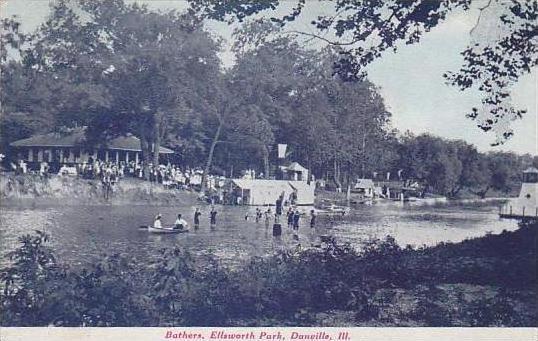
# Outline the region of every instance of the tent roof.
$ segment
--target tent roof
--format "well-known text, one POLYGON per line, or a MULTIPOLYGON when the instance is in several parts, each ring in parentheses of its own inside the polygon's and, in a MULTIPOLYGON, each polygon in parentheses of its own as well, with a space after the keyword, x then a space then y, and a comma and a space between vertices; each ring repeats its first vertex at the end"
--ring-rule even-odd
MULTIPOLYGON (((16 147, 79 147, 85 144, 86 140, 83 127, 65 133, 53 132, 52 133, 36 135, 28 138, 15 141, 10 144, 11 146, 16 147)), ((134 151, 141 152, 140 143, 140 139, 131 135, 127 135, 114 138, 108 141, 101 146, 101 148, 116 150, 134 151)), ((162 154, 172 154, 174 151, 165 147, 161 146, 159 152, 162 154)))
POLYGON ((526 173, 538 173, 538 169, 534 167, 530 167, 528 168, 523 172, 526 173))
POLYGON ((307 169, 301 165, 297 162, 293 162, 288 166, 286 167, 287 169, 292 171, 301 172, 308 171, 308 169, 307 169))
POLYGON ((256 188, 260 189, 265 188, 281 188, 285 189, 290 187, 289 181, 281 180, 275 180, 253 179, 233 179, 232 182, 239 187, 245 189, 251 189, 256 188))

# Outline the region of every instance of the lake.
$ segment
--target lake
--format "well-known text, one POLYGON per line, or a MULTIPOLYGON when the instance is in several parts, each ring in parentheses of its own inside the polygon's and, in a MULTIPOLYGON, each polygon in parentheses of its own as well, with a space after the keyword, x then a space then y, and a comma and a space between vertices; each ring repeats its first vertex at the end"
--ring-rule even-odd
POLYGON ((368 240, 392 235, 401 246, 435 245, 440 242, 457 242, 468 238, 482 236, 488 233, 499 233, 503 230, 516 230, 518 225, 515 221, 499 220, 498 215, 499 204, 448 204, 433 206, 422 206, 389 202, 360 206, 352 210, 350 217, 330 219, 320 218, 316 229, 310 229, 307 219, 303 219, 297 239, 287 227, 283 225, 283 235, 278 238, 272 237, 272 228, 266 229, 264 222, 254 223, 254 207, 238 206, 215 206, 218 211, 216 228, 209 225, 209 205, 199 205, 202 213, 200 228, 186 233, 174 235, 152 235, 138 226, 150 224, 156 213, 162 213, 164 225, 173 224, 177 213, 182 213, 187 221, 191 224, 196 201, 178 206, 155 206, 81 205, 59 204, 24 206, 1 206, 0 235, 3 253, 18 246, 17 237, 37 229, 45 231, 52 237, 51 244, 62 260, 66 260, 76 266, 87 264, 104 254, 120 253, 142 263, 161 253, 162 248, 177 246, 190 252, 196 256, 213 253, 225 263, 232 265, 253 256, 263 256, 280 249, 319 244, 319 235, 332 235, 340 242, 348 242, 357 247, 368 240), (249 211, 249 221, 244 219, 249 211))

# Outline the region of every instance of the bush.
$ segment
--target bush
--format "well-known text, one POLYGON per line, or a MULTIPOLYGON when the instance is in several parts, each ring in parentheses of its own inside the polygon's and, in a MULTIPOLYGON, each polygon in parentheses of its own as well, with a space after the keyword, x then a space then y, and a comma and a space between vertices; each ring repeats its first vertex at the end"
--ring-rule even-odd
MULTIPOLYGON (((87 269, 75 270, 58 263, 47 243, 48 235, 38 231, 36 235, 27 235, 20 238, 21 246, 9 254, 11 262, 0 274, 1 285, 0 304, 3 313, 0 322, 3 326, 180 326, 225 326, 241 321, 258 321, 252 324, 279 321, 288 325, 316 325, 316 313, 337 310, 349 311, 359 321, 374 321, 396 325, 402 316, 429 326, 469 325, 515 326, 522 323, 513 308, 512 299, 502 292, 497 296, 468 302, 462 299, 449 305, 449 297, 438 285, 446 283, 481 283, 513 285, 517 288, 531 288, 535 294, 534 282, 522 269, 532 263, 519 254, 508 255, 506 249, 501 250, 501 256, 494 255, 487 245, 498 245, 499 241, 492 236, 462 243, 460 251, 456 244, 417 250, 400 248, 392 238, 369 242, 360 253, 346 244, 337 244, 334 239, 326 239, 321 248, 304 250, 298 249, 283 251, 268 257, 255 257, 237 269, 224 268, 212 255, 197 260, 187 252, 178 248, 161 251, 158 260, 148 264, 139 264, 118 255, 107 256, 87 269), (401 292, 411 292, 416 298, 416 305, 411 313, 399 310, 395 292, 396 287, 401 292), (486 254, 472 250, 471 246, 488 250, 486 254), (507 270, 499 275, 497 268, 507 270), (509 268, 518 270, 507 274, 509 268)), ((524 233, 528 239, 536 231, 523 230, 499 237, 509 241, 524 233)), ((523 242, 519 250, 524 255, 533 254, 533 243, 523 242)), ((536 321, 534 311, 525 320, 536 321)))

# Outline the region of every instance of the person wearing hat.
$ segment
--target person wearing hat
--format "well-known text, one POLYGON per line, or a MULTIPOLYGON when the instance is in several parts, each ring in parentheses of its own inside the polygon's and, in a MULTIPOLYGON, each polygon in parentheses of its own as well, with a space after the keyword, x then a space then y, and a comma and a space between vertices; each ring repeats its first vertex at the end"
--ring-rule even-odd
POLYGON ((156 228, 162 229, 161 216, 160 214, 157 214, 153 223, 153 227, 156 228))

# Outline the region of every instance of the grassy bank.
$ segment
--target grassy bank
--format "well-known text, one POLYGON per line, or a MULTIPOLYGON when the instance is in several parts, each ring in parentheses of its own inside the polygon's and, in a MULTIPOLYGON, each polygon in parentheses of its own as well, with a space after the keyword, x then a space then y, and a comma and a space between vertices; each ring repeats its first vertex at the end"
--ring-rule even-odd
POLYGON ((103 186, 100 180, 90 180, 69 176, 59 176, 55 175, 44 179, 37 175, 17 175, 3 172, 0 176, 0 197, 4 203, 46 203, 60 199, 67 199, 63 203, 84 204, 100 203, 119 204, 144 204, 156 202, 163 204, 194 200, 197 196, 191 192, 177 190, 165 189, 162 185, 132 178, 123 178, 119 183, 115 184, 109 198, 105 199, 103 186))
POLYGON ((161 326, 172 325, 199 326, 203 325, 236 326, 284 325, 295 326, 537 326, 537 304, 536 242, 538 225, 523 227, 516 231, 418 250, 400 248, 391 238, 373 241, 359 252, 349 246, 328 240, 318 249, 284 251, 265 258, 253 258, 234 271, 222 266, 215 257, 195 259, 182 249, 161 250, 162 257, 152 264, 138 264, 112 254, 87 270, 73 270, 55 258, 42 233, 21 237, 21 247, 12 253, 13 264, 2 271, 1 324, 5 326, 33 326, 50 325, 77 326, 161 326))

